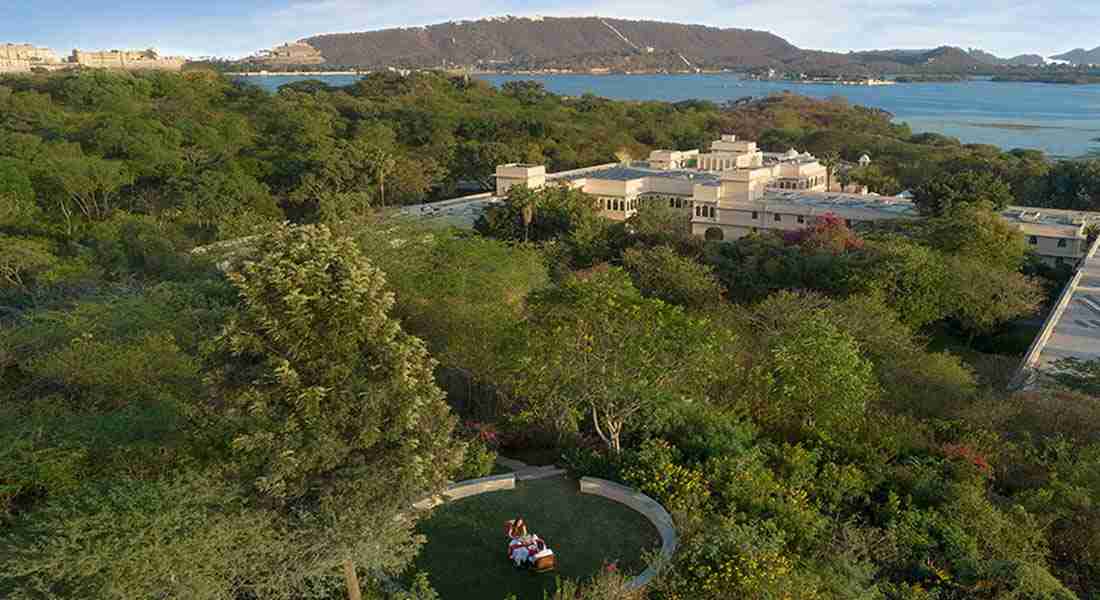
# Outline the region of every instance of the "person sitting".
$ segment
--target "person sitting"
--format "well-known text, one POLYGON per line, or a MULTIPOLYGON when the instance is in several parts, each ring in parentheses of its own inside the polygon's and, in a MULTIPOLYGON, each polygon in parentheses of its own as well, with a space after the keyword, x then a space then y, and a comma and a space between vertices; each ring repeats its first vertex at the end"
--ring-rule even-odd
POLYGON ((529 533, 522 517, 506 522, 506 533, 509 538, 508 551, 508 556, 517 568, 534 567, 537 572, 542 572, 554 569, 554 553, 538 535, 529 533))

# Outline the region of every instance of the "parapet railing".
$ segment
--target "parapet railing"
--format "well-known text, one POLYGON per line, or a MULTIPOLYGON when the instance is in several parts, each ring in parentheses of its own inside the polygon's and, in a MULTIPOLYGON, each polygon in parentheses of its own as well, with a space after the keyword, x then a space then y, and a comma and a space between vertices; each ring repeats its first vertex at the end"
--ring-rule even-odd
POLYGON ((1022 390, 1034 384, 1039 374, 1037 367, 1040 356, 1074 295, 1084 274, 1084 267, 1087 261, 1091 260, 1100 253, 1100 237, 1093 244, 1082 260, 1076 272, 1063 289, 1054 307, 1044 323, 1043 327, 1031 345, 1010 381, 1009 388, 1013 390, 1022 390))

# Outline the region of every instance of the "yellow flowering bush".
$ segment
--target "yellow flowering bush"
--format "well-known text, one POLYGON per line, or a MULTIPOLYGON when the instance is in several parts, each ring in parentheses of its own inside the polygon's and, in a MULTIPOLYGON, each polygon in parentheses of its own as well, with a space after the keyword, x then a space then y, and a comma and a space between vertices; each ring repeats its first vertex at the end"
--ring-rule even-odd
POLYGON ((671 512, 689 512, 705 505, 710 495, 703 473, 697 469, 677 464, 678 450, 665 440, 651 439, 642 444, 622 473, 625 481, 662 503, 671 512))

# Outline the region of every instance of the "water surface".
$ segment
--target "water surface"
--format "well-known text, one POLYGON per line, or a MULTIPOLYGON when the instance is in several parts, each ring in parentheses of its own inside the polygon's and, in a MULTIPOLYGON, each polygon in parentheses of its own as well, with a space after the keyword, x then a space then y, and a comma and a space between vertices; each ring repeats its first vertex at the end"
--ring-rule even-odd
MULTIPOLYGON (((914 132, 933 132, 956 137, 967 143, 993 144, 1006 149, 1019 148, 1040 149, 1053 156, 1081 156, 1100 147, 1094 139, 1100 137, 1100 85, 1078 86, 981 80, 962 82, 901 84, 889 86, 845 86, 745 80, 734 74, 602 75, 478 75, 496 86, 511 80, 537 80, 554 93, 571 96, 587 93, 614 99, 679 101, 689 99, 701 99, 722 102, 747 97, 760 97, 786 90, 815 98, 843 97, 856 104, 884 109, 895 115, 896 120, 908 123, 914 132)), ((271 91, 288 82, 310 77, 270 75, 246 78, 271 91)), ((332 85, 349 85, 360 77, 353 75, 329 75, 316 77, 332 85)))

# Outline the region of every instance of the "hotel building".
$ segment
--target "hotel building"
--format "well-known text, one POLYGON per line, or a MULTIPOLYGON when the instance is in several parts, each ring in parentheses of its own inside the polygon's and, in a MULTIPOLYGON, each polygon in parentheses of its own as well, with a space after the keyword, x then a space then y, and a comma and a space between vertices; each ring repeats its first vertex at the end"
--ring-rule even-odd
MULTIPOLYGON (((815 156, 793 150, 783 153, 761 152, 755 144, 725 134, 705 153, 655 150, 647 161, 611 164, 551 174, 541 165, 513 164, 498 166, 496 198, 504 198, 511 186, 521 184, 535 189, 546 185, 566 185, 594 196, 604 217, 622 221, 634 214, 642 203, 655 202, 682 211, 691 218, 692 233, 710 240, 734 240, 756 232, 770 230, 797 230, 807 226, 820 216, 831 213, 854 225, 868 221, 921 218, 916 207, 908 197, 881 197, 855 185, 842 190, 836 181, 829 182, 828 170, 815 156)), ((1001 215, 1022 231, 1034 253, 1050 265, 1075 265, 1087 252, 1086 226, 1100 222, 1100 213, 1010 206, 1001 215)), ((861 165, 871 161, 864 155, 861 165)))

